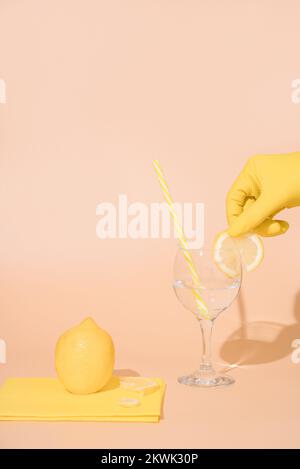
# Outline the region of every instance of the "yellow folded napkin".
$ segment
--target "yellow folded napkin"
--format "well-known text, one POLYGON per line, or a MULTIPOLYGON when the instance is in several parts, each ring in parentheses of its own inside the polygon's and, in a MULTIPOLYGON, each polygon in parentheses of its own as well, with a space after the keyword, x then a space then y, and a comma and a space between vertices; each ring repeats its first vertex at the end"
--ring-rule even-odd
POLYGON ((0 420, 53 421, 104 421, 127 422, 159 422, 161 415, 162 404, 165 390, 165 384, 163 380, 158 378, 150 378, 157 385, 153 387, 153 392, 137 392, 133 389, 128 389, 122 385, 127 378, 112 377, 110 381, 100 392, 87 395, 77 395, 67 392, 56 378, 18 378, 8 379, 0 389, 0 420))

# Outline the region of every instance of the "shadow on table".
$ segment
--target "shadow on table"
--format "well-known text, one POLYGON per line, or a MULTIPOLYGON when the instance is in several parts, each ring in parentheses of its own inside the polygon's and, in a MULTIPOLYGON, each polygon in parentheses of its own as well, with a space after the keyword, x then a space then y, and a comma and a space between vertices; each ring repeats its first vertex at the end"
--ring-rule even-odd
POLYGON ((139 375, 141 374, 136 371, 131 369, 115 369, 113 374, 116 376, 125 377, 141 376, 139 375))
POLYGON ((120 377, 126 377, 139 376, 141 375, 137 372, 131 369, 115 369, 113 373, 113 375, 106 385, 98 392, 101 392, 110 391, 119 387, 120 385, 120 377))
POLYGON ((239 310, 241 323, 241 327, 230 335, 221 348, 220 355, 223 360, 232 365, 244 365, 268 363, 278 360, 292 353, 291 345, 294 339, 300 338, 300 290, 295 297, 294 308, 294 314, 295 322, 291 324, 287 324, 265 321, 247 322, 247 316, 242 291, 237 299, 239 310))

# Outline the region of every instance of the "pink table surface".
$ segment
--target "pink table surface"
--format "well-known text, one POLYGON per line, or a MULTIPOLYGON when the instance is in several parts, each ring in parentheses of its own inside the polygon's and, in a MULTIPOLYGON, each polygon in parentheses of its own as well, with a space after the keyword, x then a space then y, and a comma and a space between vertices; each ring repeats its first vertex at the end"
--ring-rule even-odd
POLYGON ((230 373, 236 378, 236 384, 228 388, 204 389, 191 388, 178 384, 176 380, 178 365, 169 367, 166 374, 166 363, 159 364, 167 382, 167 391, 164 406, 163 417, 159 424, 71 423, 0 422, 0 448, 249 448, 278 447, 291 448, 300 446, 300 416, 299 395, 300 375, 298 365, 293 364, 289 357, 276 362, 250 366, 234 370, 230 373))

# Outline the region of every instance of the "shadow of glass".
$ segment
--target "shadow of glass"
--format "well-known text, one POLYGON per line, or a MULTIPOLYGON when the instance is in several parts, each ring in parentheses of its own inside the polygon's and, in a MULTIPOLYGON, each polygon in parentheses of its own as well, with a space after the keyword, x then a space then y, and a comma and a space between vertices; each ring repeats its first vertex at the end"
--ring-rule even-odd
POLYGON ((243 298, 241 291, 238 303, 241 322, 242 326, 231 334, 221 348, 220 355, 223 360, 231 365, 246 365, 267 363, 279 360, 287 356, 292 353, 291 344, 294 339, 300 338, 300 290, 296 296, 294 304, 294 312, 295 322, 291 324, 284 324, 275 322, 263 321, 259 321, 248 323, 246 319, 247 315, 243 298))

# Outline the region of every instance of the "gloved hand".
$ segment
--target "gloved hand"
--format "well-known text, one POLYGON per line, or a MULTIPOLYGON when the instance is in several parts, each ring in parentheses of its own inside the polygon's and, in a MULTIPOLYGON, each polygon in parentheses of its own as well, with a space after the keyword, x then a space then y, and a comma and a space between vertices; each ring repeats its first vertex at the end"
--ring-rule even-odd
POLYGON ((227 196, 226 204, 228 225, 229 225, 228 232, 230 236, 238 236, 251 231, 263 236, 273 236, 285 233, 289 226, 286 221, 278 220, 274 220, 272 217, 285 208, 290 208, 300 205, 300 152, 295 153, 272 155, 257 155, 249 159, 243 170, 232 186, 227 196))

